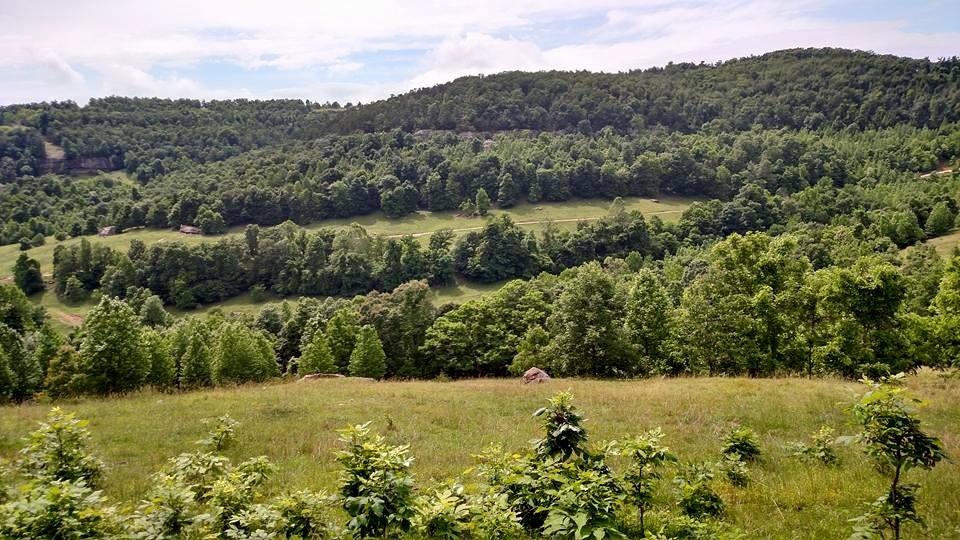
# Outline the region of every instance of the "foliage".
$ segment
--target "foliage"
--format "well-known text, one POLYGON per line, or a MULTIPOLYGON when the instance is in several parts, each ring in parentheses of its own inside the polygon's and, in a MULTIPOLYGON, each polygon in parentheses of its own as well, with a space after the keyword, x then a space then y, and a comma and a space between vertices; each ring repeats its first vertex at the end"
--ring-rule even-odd
POLYGON ((100 394, 121 393, 138 389, 146 382, 150 369, 149 358, 143 346, 142 332, 138 316, 127 305, 118 299, 104 297, 85 319, 83 327, 83 338, 78 351, 87 392, 100 394))
POLYGON ((337 370, 327 337, 323 330, 317 330, 313 335, 308 344, 304 347, 301 355, 296 363, 296 370, 298 375, 304 375, 316 373, 335 373, 337 370))
POLYGON ((637 507, 639 511, 640 534, 645 532, 644 514, 651 508, 656 483, 661 477, 660 469, 666 464, 676 462, 677 458, 667 447, 660 444, 665 434, 658 428, 621 442, 621 454, 630 459, 628 467, 623 476, 627 496, 631 503, 637 507))
POLYGON ((365 377, 379 379, 383 377, 386 371, 386 357, 379 337, 375 329, 368 324, 360 328, 356 344, 350 358, 350 362, 348 367, 350 375, 356 377, 365 377))
MULTIPOLYGON (((226 448, 234 440, 235 430, 239 423, 228 415, 223 415, 215 419, 213 428, 208 437, 196 443, 205 447, 210 451, 219 452, 226 448)), ((208 420, 204 420, 205 425, 211 422, 208 420)))
POLYGON ((13 269, 14 278, 14 282, 25 294, 31 295, 44 289, 44 285, 39 262, 28 257, 26 253, 21 253, 17 259, 13 269))
POLYGON ((756 433, 748 427, 738 426, 728 432, 724 437, 722 443, 721 454, 725 456, 732 455, 743 461, 758 461, 761 453, 758 439, 756 433))
POLYGON ((697 519, 705 517, 718 517, 725 511, 725 505, 723 500, 712 486, 715 476, 712 464, 704 463, 691 463, 683 466, 674 479, 679 507, 685 515, 697 519))
POLYGON ((413 495, 413 480, 408 471, 413 459, 407 456, 408 447, 387 445, 381 436, 371 434, 368 424, 349 427, 340 431, 342 448, 335 456, 343 469, 340 475, 340 495, 343 508, 351 518, 347 525, 347 529, 361 537, 382 536, 407 530, 415 513, 415 503, 413 495))
MULTIPOLYGON (((101 461, 89 453, 88 446, 90 438, 86 420, 79 420, 71 413, 66 413, 56 406, 49 413, 45 422, 41 423, 39 429, 30 434, 27 445, 21 450, 20 467, 24 474, 41 482, 61 481, 95 488, 100 482, 104 467, 101 461)), ((74 496, 81 492, 83 488, 78 488, 72 492, 70 487, 65 486, 65 496, 74 496)))
POLYGON ((534 417, 542 417, 542 423, 546 436, 535 442, 535 447, 539 455, 546 457, 558 457, 564 460, 569 459, 572 455, 584 456, 586 452, 584 445, 587 439, 586 431, 582 426, 583 419, 572 403, 573 396, 566 392, 561 392, 550 398, 548 405, 539 409, 534 413, 534 417))
POLYGON ((921 428, 921 424, 909 404, 910 399, 903 387, 895 384, 902 377, 902 373, 889 382, 883 384, 864 379, 868 389, 853 407, 853 413, 862 428, 859 438, 863 445, 866 453, 874 459, 880 471, 891 476, 888 491, 873 503, 866 514, 857 519, 858 524, 856 536, 872 533, 882 536, 885 529, 890 531, 896 539, 900 538, 902 524, 909 522, 924 524, 916 508, 916 492, 920 485, 903 482, 903 476, 913 468, 932 469, 946 456, 939 440, 925 433, 921 428))
POLYGON ((840 459, 835 448, 836 440, 834 436, 834 430, 828 426, 822 426, 819 431, 810 435, 811 444, 795 443, 792 446, 794 456, 802 460, 816 462, 826 465, 837 465, 840 459))

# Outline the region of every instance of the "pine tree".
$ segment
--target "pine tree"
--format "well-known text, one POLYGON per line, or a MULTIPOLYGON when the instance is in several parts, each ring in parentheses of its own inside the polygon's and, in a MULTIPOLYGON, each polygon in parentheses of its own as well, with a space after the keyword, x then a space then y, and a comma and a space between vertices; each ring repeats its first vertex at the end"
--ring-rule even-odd
POLYGON ((305 347, 301 356, 297 362, 297 373, 301 376, 314 373, 332 373, 336 371, 336 367, 326 334, 321 330, 317 330, 313 335, 309 343, 305 347))
POLYGON ((505 208, 513 206, 516 202, 518 191, 512 175, 505 171, 499 178, 498 200, 497 202, 500 207, 505 208))
POLYGON ((491 201, 489 196, 484 188, 480 188, 477 192, 475 198, 475 204, 477 213, 481 216, 486 216, 488 213, 491 205, 491 201))
POLYGON ((528 194, 528 202, 533 203, 537 203, 541 201, 543 197, 542 188, 538 179, 533 179, 530 183, 528 194))
POLYGON ((14 266, 14 282, 25 294, 30 295, 43 290, 44 286, 39 262, 31 258, 25 253, 21 253, 14 266))
POLYGON ((143 386, 149 372, 149 362, 143 346, 142 331, 138 316, 120 299, 104 297, 101 301, 89 314, 82 328, 83 338, 79 351, 83 372, 89 382, 89 390, 94 393, 105 394, 135 390, 143 386))
POLYGON ((349 370, 351 376, 379 379, 384 376, 386 369, 386 359, 380 339, 373 326, 365 325, 360 330, 356 345, 350 357, 349 370))

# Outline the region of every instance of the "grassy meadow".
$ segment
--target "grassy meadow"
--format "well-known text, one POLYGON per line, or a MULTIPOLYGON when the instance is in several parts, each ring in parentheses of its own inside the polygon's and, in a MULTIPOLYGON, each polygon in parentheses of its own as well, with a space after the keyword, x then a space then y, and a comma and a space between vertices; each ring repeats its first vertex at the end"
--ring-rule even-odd
MULTIPOLYGON (((802 440, 825 423, 845 435, 856 431, 845 409, 863 389, 856 382, 829 379, 690 378, 634 381, 553 380, 541 385, 525 386, 516 380, 468 380, 453 382, 371 382, 349 379, 275 383, 170 395, 145 392, 126 397, 64 402, 62 407, 90 420, 94 449, 109 465, 105 492, 114 501, 131 502, 144 495, 149 475, 175 454, 193 450, 206 431, 201 419, 228 413, 243 424, 237 430, 237 443, 226 452, 234 460, 264 454, 280 467, 268 490, 335 489, 338 470, 334 458, 339 427, 368 421, 393 444, 409 444, 419 487, 465 472, 473 463, 472 456, 491 443, 502 443, 507 450, 521 450, 541 433, 531 413, 556 391, 570 389, 586 418, 592 442, 620 438, 659 426, 667 433, 664 442, 684 460, 718 460, 719 437, 737 422, 755 429, 762 441, 763 461, 751 467, 752 485, 741 490, 725 487, 721 491, 728 505, 726 519, 752 538, 846 538, 850 532, 849 519, 864 512, 864 502, 874 500, 883 490, 882 480, 858 448, 840 447, 841 467, 829 467, 799 462, 789 456, 788 442, 802 440)), ((956 462, 944 462, 932 472, 910 471, 908 479, 922 483, 918 502, 930 528, 907 527, 905 538, 960 538, 960 471, 956 462)), ((960 457, 960 382, 927 371, 910 378, 907 384, 930 405, 920 411, 927 430, 940 437, 951 457, 960 457)), ((11 459, 25 436, 49 410, 47 403, 0 409, 0 456, 11 459)), ((672 504, 668 479, 656 499, 660 509, 672 504)))
MULTIPOLYGON (((436 212, 422 211, 397 219, 389 219, 379 212, 364 216, 324 221, 306 226, 307 231, 324 227, 345 227, 358 222, 372 234, 393 236, 414 235, 426 242, 430 233, 443 228, 450 228, 459 233, 481 228, 495 216, 505 214, 525 228, 542 230, 552 223, 558 228, 573 230, 579 221, 596 219, 607 214, 610 201, 596 199, 568 201, 561 203, 520 204, 508 209, 494 209, 490 216, 469 218, 457 216, 455 212, 436 212)), ((213 236, 186 235, 167 229, 137 229, 109 237, 87 236, 87 240, 117 249, 126 250, 131 240, 138 239, 147 244, 178 241, 193 244, 212 241, 228 236, 242 235, 242 228, 236 227, 225 235, 213 236)), ((37 294, 30 299, 46 308, 54 324, 61 330, 67 330, 80 324, 84 315, 93 306, 92 302, 71 305, 63 303, 51 292, 37 294)), ((657 216, 666 221, 676 220, 693 199, 665 198, 655 200, 640 198, 625 198, 624 202, 627 210, 638 210, 650 217, 657 216)), ((448 302, 461 303, 495 289, 497 286, 464 282, 434 290, 437 305, 448 302)), ((280 302, 279 297, 256 302, 248 295, 241 295, 222 303, 206 306, 190 313, 203 312, 219 307, 229 312, 255 313, 267 302, 280 302)), ((74 245, 80 243, 81 238, 71 238, 59 243, 52 237, 48 237, 45 245, 28 250, 27 254, 40 263, 42 272, 48 277, 52 274, 53 252, 57 245, 74 245)), ((0 246, 0 281, 12 279, 13 265, 21 252, 18 245, 0 246)))

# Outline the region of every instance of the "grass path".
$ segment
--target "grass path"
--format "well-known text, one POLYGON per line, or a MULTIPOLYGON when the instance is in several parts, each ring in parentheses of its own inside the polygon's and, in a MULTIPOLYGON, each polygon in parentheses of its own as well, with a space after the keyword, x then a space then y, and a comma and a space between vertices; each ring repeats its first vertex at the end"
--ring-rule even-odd
MULTIPOLYGON (((744 490, 721 489, 728 506, 727 520, 743 530, 748 538, 821 539, 849 537, 851 519, 883 491, 881 479, 870 463, 855 447, 840 447, 841 467, 827 467, 800 463, 789 456, 788 442, 803 440, 823 425, 832 425, 840 436, 855 432, 845 408, 862 389, 853 381, 826 379, 681 378, 622 381, 555 379, 541 385, 525 386, 513 379, 467 380, 452 382, 365 382, 352 379, 275 383, 169 395, 145 392, 122 398, 73 400, 60 405, 90 421, 94 449, 108 465, 105 492, 113 501, 132 502, 145 494, 149 476, 170 457, 193 449, 206 430, 199 420, 228 413, 241 422, 237 443, 227 454, 234 459, 266 454, 280 469, 268 486, 270 490, 335 489, 338 469, 332 455, 337 447, 335 428, 368 421, 393 444, 410 444, 417 484, 422 487, 462 473, 475 462, 470 458, 491 443, 502 443, 506 450, 520 450, 540 434, 539 421, 530 415, 554 392, 570 389, 587 419, 585 425, 593 442, 620 438, 660 426, 666 434, 665 443, 684 460, 718 460, 719 438, 735 423, 752 427, 760 437, 764 459, 751 467, 752 486, 744 490)), ((945 461, 934 472, 911 471, 908 479, 922 483, 918 504, 930 525, 926 531, 910 526, 904 538, 957 538, 960 533, 960 464, 945 461)), ((929 405, 919 411, 927 430, 940 437, 951 457, 960 456, 960 380, 942 378, 931 372, 922 372, 906 382, 929 405)), ((13 459, 22 439, 48 411, 49 404, 31 404, 0 409, 0 457, 13 459)), ((669 473, 656 497, 657 508, 672 508, 669 473)))

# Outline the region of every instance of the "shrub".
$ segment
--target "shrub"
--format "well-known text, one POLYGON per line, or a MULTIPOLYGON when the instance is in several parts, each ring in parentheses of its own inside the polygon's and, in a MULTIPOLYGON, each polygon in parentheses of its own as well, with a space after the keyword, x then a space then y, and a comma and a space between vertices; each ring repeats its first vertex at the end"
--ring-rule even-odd
POLYGON ((368 423, 347 428, 339 431, 342 448, 335 456, 342 469, 340 476, 340 498, 343 508, 351 518, 347 525, 348 530, 360 537, 385 536, 408 530, 414 513, 413 480, 408 471, 413 460, 407 454, 408 446, 392 446, 385 443, 382 437, 370 433, 368 423))
POLYGON ((581 455, 585 453, 584 444, 587 438, 586 432, 582 426, 583 419, 572 403, 573 396, 566 392, 561 392, 550 398, 548 406, 540 408, 534 413, 534 417, 542 417, 543 426, 546 436, 535 443, 535 447, 538 453, 543 456, 559 456, 567 460, 572 454, 581 455))
POLYGON ((615 513, 623 499, 622 489, 602 459, 593 458, 583 463, 565 463, 562 467, 565 473, 561 485, 547 492, 553 499, 542 528, 544 536, 555 538, 580 539, 593 538, 627 538, 616 528, 615 513))
POLYGON ((28 540, 103 538, 113 538, 121 530, 113 508, 105 505, 105 500, 99 491, 94 491, 83 483, 60 480, 31 483, 20 495, 19 499, 0 506, 0 513, 5 519, 0 520, 0 537, 28 540))
POLYGON ((71 413, 65 413, 58 407, 53 407, 38 429, 30 434, 27 445, 20 452, 20 468, 25 476, 44 482, 58 481, 81 482, 92 488, 98 485, 103 472, 103 463, 89 453, 88 446, 90 438, 86 420, 79 420, 71 413))
POLYGON ((422 497, 417 506, 417 511, 414 521, 414 527, 426 538, 437 539, 456 540, 466 536, 472 511, 472 507, 464 494, 463 486, 457 485, 440 487, 428 496, 422 497))
POLYGON ((718 468, 724 475, 731 485, 738 488, 743 488, 750 484, 749 470, 745 462, 741 460, 739 454, 726 454, 718 464, 718 468))
POLYGON ((331 536, 329 527, 324 521, 325 509, 331 504, 331 498, 324 492, 299 491, 279 497, 274 503, 273 508, 279 517, 280 525, 277 532, 287 538, 323 538, 331 536))
POLYGON ((759 459, 761 451, 757 437, 753 430, 747 427, 737 427, 732 430, 724 437, 721 452, 724 456, 735 454, 743 461, 755 461, 759 459))
MULTIPOLYGON (((197 444, 205 447, 212 451, 218 452, 223 450, 233 441, 236 427, 241 423, 231 418, 228 414, 215 418, 213 430, 209 433, 207 438, 197 441, 197 444)), ((210 423, 209 418, 202 421, 205 425, 210 423)))
POLYGON ((833 435, 833 429, 827 426, 822 426, 819 431, 811 435, 811 444, 797 443, 793 443, 791 447, 793 451, 792 455, 802 460, 818 462, 825 465, 835 465, 839 463, 839 458, 834 447, 836 440, 833 435))
POLYGON ((725 507, 724 502, 712 487, 715 475, 711 464, 690 464, 684 467, 674 479, 678 500, 678 504, 684 514, 692 518, 715 517, 720 516, 724 511, 725 507))

